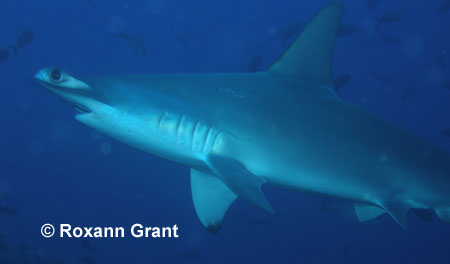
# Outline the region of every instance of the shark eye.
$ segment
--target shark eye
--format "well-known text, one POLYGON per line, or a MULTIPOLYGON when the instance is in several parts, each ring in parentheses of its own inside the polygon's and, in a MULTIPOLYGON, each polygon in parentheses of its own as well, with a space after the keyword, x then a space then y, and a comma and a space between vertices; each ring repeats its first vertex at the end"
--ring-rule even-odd
POLYGON ((62 79, 62 74, 60 70, 56 68, 55 68, 51 71, 50 76, 52 81, 57 82, 61 81, 62 79))

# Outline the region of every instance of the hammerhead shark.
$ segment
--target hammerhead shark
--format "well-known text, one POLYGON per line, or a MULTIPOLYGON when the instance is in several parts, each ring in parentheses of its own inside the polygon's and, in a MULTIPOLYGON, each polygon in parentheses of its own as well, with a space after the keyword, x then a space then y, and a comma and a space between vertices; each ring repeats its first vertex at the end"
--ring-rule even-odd
POLYGON ((342 2, 332 2, 315 15, 286 52, 265 71, 247 73, 161 74, 108 76, 77 78, 57 68, 44 68, 34 75, 38 82, 79 111, 74 118, 80 122, 113 138, 144 151, 191 167, 191 191, 196 212, 201 222, 210 232, 217 233, 230 206, 238 197, 269 213, 274 211, 262 192, 263 184, 319 194, 351 201, 359 221, 368 221, 386 213, 402 226, 406 227, 406 213, 413 208, 434 210, 440 219, 450 222, 450 154, 420 137, 369 111, 345 101, 334 92, 331 70, 332 56, 343 8, 342 2))

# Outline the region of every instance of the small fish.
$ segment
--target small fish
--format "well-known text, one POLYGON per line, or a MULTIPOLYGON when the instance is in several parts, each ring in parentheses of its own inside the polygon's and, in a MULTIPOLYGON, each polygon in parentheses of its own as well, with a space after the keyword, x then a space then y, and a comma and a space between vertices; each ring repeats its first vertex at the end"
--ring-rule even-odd
POLYGON ((450 10, 450 0, 445 1, 440 7, 439 6, 438 13, 442 13, 446 11, 450 10))
POLYGON ((395 23, 401 21, 404 17, 406 12, 404 11, 406 10, 396 10, 384 14, 379 20, 380 23, 395 23))
POLYGON ((340 37, 353 35, 357 30, 357 27, 354 26, 349 24, 341 24, 340 29, 339 27, 338 35, 336 36, 340 37))
POLYGON ((262 63, 263 59, 263 57, 259 55, 254 57, 253 57, 248 66, 248 72, 253 72, 257 71, 262 63))
POLYGON ((86 264, 94 264, 96 263, 90 256, 86 256, 82 258, 82 262, 86 264))
POLYGON ((24 47, 31 43, 35 36, 35 32, 31 30, 24 30, 19 36, 17 40, 16 44, 15 44, 9 47, 13 50, 14 55, 16 54, 19 49, 24 47))
POLYGON ((131 35, 127 34, 123 32, 118 33, 120 34, 115 35, 120 38, 131 47, 134 52, 140 56, 145 56, 146 54, 147 53, 145 48, 141 41, 140 41, 135 37, 131 35))
POLYGON ((443 84, 443 86, 442 84, 443 89, 450 90, 450 80, 446 80, 443 84))
POLYGON ((450 128, 448 129, 447 129, 441 132, 443 136, 448 137, 450 137, 450 128))
POLYGON ((0 213, 7 215, 17 215, 19 214, 18 211, 11 207, 7 206, 0 206, 0 213))
POLYGON ((391 78, 386 75, 382 73, 372 72, 370 72, 370 76, 374 79, 384 84, 391 85, 393 83, 391 79, 391 78))
POLYGON ((339 92, 341 88, 347 84, 351 79, 351 75, 347 74, 345 74, 338 77, 333 81, 334 85, 334 88, 336 92, 339 92))
POLYGON ((370 9, 375 9, 379 3, 381 1, 379 0, 368 0, 367 3, 366 7, 370 9))
POLYGON ((81 242, 81 244, 83 247, 84 248, 90 253, 94 253, 95 251, 88 241, 85 239, 83 239, 79 242, 81 242))
POLYGON ((0 49, 0 64, 4 62, 9 57, 10 53, 8 50, 0 49))

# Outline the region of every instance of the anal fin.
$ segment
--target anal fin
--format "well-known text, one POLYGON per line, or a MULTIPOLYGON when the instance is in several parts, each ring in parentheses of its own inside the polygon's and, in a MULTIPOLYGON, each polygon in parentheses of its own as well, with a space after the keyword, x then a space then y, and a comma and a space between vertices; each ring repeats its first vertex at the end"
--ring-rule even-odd
POLYGON ((239 162, 235 160, 223 158, 214 155, 208 156, 208 163, 210 167, 214 172, 228 187, 232 191, 237 195, 259 208, 273 215, 274 211, 273 209, 264 196, 261 187, 266 181, 250 172, 239 162))
POLYGON ((225 213, 237 197, 220 179, 213 175, 193 169, 191 169, 191 191, 195 209, 198 216, 203 225, 207 228, 207 230, 214 234, 218 232, 221 226, 225 213))

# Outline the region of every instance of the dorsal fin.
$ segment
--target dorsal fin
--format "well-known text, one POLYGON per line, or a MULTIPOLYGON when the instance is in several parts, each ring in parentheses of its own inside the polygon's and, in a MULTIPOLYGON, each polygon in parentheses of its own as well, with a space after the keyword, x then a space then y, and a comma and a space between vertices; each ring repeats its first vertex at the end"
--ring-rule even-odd
POLYGON ((331 72, 331 64, 335 41, 338 30, 343 8, 342 2, 332 2, 317 13, 287 51, 270 67, 268 71, 279 74, 311 78, 330 85, 332 81, 331 72))

